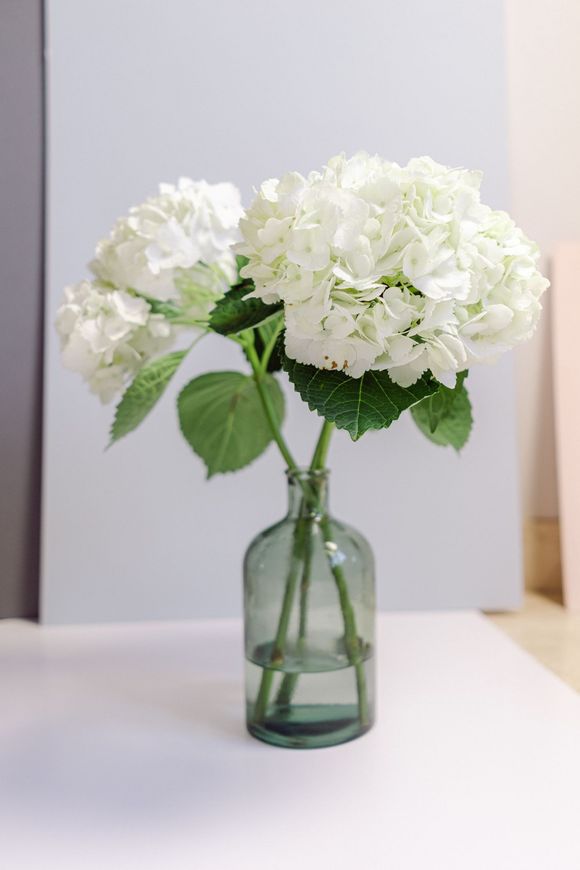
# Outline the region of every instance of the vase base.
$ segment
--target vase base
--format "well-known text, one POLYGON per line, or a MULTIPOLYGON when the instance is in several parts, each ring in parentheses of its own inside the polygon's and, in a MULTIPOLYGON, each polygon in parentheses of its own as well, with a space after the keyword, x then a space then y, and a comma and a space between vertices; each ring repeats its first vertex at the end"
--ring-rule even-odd
POLYGON ((354 740, 369 731, 372 726, 372 721, 367 724, 361 724, 357 705, 325 705, 294 705, 287 711, 280 709, 269 714, 264 722, 257 723, 248 718, 247 729, 252 736, 266 743, 280 747, 304 749, 330 747, 354 740))

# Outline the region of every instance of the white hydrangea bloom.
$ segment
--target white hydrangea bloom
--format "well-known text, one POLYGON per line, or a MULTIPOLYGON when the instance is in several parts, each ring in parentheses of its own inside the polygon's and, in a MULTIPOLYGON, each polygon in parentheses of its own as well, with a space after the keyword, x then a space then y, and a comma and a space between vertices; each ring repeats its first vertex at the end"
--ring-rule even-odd
POLYGON ((254 295, 269 303, 280 300, 285 303, 286 349, 290 358, 322 368, 337 369, 357 378, 370 369, 388 369, 394 381, 408 387, 429 369, 436 378, 453 384, 456 373, 476 361, 488 360, 530 336, 540 313, 539 297, 549 284, 537 270, 538 250, 503 212, 496 212, 479 202, 480 173, 447 168, 426 157, 412 160, 404 168, 361 152, 348 160, 343 156, 334 157, 322 172, 313 172, 306 178, 297 173, 266 181, 240 224, 244 240, 237 248, 250 259, 241 274, 255 281, 254 295))
POLYGON ((62 361, 66 367, 81 374, 88 383, 90 388, 104 403, 109 401, 124 388, 145 361, 167 349, 173 341, 174 331, 167 320, 160 314, 152 314, 150 305, 144 300, 123 290, 111 290, 93 281, 83 281, 65 288, 63 301, 57 312, 56 325, 61 344, 62 361))
POLYGON ((128 216, 120 218, 114 226, 109 237, 98 243, 95 260, 90 264, 95 277, 122 290, 132 289, 158 300, 181 299, 181 284, 198 284, 204 269, 200 265, 212 267, 212 271, 205 269, 206 277, 202 281, 202 288, 213 290, 205 302, 210 303, 222 294, 236 276, 236 264, 232 246, 239 238, 238 223, 242 213, 239 190, 230 183, 210 184, 181 177, 177 185, 160 184, 158 195, 131 209, 128 216), (213 286, 207 284, 213 275, 213 286))

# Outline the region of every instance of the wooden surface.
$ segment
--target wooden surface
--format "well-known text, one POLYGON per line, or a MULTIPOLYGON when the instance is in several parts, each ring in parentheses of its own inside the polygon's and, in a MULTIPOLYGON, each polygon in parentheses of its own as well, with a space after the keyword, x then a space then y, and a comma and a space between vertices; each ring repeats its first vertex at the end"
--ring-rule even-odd
POLYGON ((552 291, 554 384, 560 523, 562 546, 563 586, 565 605, 572 610, 580 611, 580 507, 580 366, 578 362, 580 311, 580 242, 570 243, 558 246, 553 259, 553 284, 552 291))
POLYGON ((545 593, 549 593, 556 596, 562 596, 561 542, 560 537, 559 522, 557 518, 545 518, 526 518, 524 525, 524 571, 525 587, 527 591, 545 593))
POLYGON ((490 614, 489 618, 519 645, 573 688, 580 692, 580 614, 569 611, 563 607, 561 601, 551 599, 545 595, 527 592, 522 609, 515 613, 490 614))
POLYGON ((246 736, 242 718, 242 629, 237 621, 66 628, 52 628, 8 621, 0 625, 0 695, 5 701, 0 722, 0 866, 9 870, 254 870, 259 867, 274 870, 354 870, 579 870, 580 840, 576 831, 580 814, 580 697, 519 648, 485 618, 472 612, 387 614, 379 617, 378 676, 378 724, 365 738, 331 749, 308 751, 273 749, 246 736))

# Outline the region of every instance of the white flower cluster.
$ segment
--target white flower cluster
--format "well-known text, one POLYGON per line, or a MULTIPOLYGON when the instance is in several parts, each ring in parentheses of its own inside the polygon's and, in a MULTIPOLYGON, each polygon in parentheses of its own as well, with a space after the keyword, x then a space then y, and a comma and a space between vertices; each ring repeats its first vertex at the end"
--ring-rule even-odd
POLYGON ((58 311, 56 324, 61 342, 63 363, 69 368, 82 374, 103 402, 109 401, 121 390, 147 360, 169 348, 177 331, 162 314, 154 313, 146 299, 175 302, 188 322, 205 321, 217 300, 222 297, 237 274, 232 244, 239 238, 238 223, 242 213, 239 190, 230 183, 215 184, 182 178, 177 185, 161 184, 158 195, 131 209, 128 216, 118 219, 109 236, 98 244, 95 258, 89 266, 97 280, 82 282, 65 289, 64 299, 58 311))
POLYGON ((123 290, 111 290, 89 280, 65 288, 63 302, 58 311, 56 325, 60 339, 63 365, 81 374, 103 402, 108 402, 121 390, 147 359, 167 349, 172 344, 174 331, 163 315, 151 313, 151 306, 144 300, 123 290))
POLYGON ((242 212, 239 190, 230 183, 210 184, 181 177, 177 186, 161 183, 158 195, 131 209, 128 216, 118 219, 109 236, 98 244, 95 258, 90 265, 97 278, 120 289, 133 289, 158 300, 181 299, 182 285, 188 281, 188 272, 202 264, 213 267, 216 273, 222 273, 227 286, 220 285, 221 295, 236 275, 236 264, 232 246, 239 237, 238 225, 242 212))
POLYGON ((537 270, 538 251, 504 212, 494 211, 479 201, 480 173, 444 167, 428 158, 413 159, 404 167, 361 152, 350 159, 338 155, 320 172, 313 172, 306 178, 297 173, 266 181, 239 226, 245 239, 237 248, 250 259, 241 274, 254 280, 257 289, 251 293, 269 303, 280 300, 285 303, 286 351, 292 359, 321 368, 341 370, 356 378, 369 369, 388 369, 393 381, 408 387, 429 369, 437 379, 453 384, 455 374, 475 362, 490 360, 532 334, 541 310, 539 298, 549 284, 537 270))

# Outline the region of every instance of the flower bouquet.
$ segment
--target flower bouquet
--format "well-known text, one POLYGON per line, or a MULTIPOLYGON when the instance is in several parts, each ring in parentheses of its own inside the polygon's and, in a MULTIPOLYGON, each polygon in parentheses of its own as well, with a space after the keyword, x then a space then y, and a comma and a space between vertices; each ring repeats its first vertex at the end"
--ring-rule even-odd
POLYGON ((109 237, 98 244, 89 279, 67 288, 57 318, 64 365, 84 376, 91 390, 107 403, 121 392, 111 429, 111 444, 135 429, 153 408, 184 358, 210 332, 239 345, 241 370, 204 373, 185 384, 176 401, 181 433, 206 466, 209 477, 248 466, 274 441, 286 467, 290 501, 287 516, 254 539, 244 561, 247 726, 253 735, 280 746, 323 747, 358 737, 372 726, 374 711, 374 575, 372 550, 359 532, 332 517, 327 506, 327 457, 333 428, 346 429, 355 442, 369 430, 386 429, 407 409, 424 435, 436 444, 460 450, 468 439, 473 420, 465 381, 471 364, 490 361, 532 335, 541 310, 540 297, 549 284, 537 269, 538 251, 505 212, 495 211, 480 201, 481 173, 444 167, 428 158, 412 159, 405 167, 360 152, 350 159, 340 155, 306 177, 296 172, 264 182, 246 212, 234 185, 180 180, 177 186, 167 185, 116 223, 109 237), (309 464, 298 462, 283 433, 284 401, 278 378, 287 376, 299 395, 323 421, 309 464))

